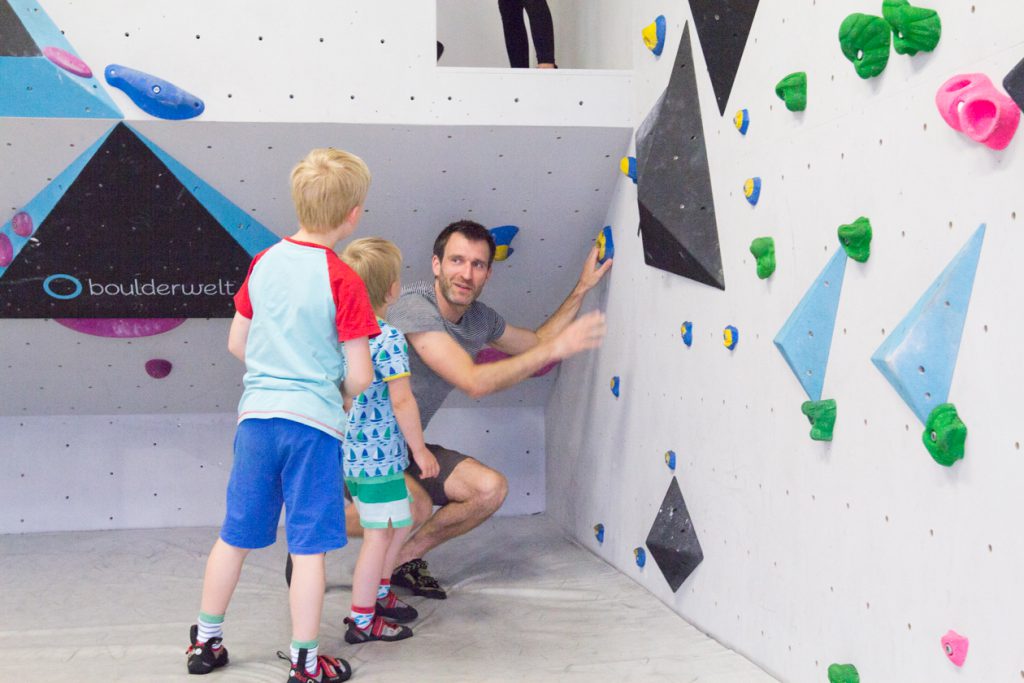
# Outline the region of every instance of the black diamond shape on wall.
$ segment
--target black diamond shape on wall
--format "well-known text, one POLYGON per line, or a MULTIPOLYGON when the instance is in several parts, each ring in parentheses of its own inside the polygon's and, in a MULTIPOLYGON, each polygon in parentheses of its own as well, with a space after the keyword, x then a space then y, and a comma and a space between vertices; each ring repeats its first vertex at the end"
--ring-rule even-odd
POLYGON ((687 23, 680 42, 673 71, 665 91, 637 131, 638 203, 645 264, 724 290, 725 285, 700 105, 694 72, 689 27, 687 23))
POLYGON ((679 486, 674 476, 646 540, 646 545, 674 593, 703 559, 703 553, 679 486))

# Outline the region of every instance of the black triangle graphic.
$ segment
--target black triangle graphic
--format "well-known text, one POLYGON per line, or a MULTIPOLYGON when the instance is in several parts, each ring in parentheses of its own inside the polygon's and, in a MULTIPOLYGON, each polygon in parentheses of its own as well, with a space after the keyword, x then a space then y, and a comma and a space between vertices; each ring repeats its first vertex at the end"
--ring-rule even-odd
POLYGON ((721 115, 724 114, 758 5, 758 0, 689 0, 691 10, 721 115))
POLYGON ((154 318, 231 317, 234 313, 232 298, 246 275, 251 257, 145 144, 124 124, 117 125, 72 183, 0 279, 0 318, 154 318))
POLYGON ((9 0, 0 0, 0 57, 30 57, 41 56, 41 51, 19 17, 10 5, 9 0))
POLYGON ((725 287, 706 147, 692 57, 692 47, 687 23, 680 42, 675 65, 667 88, 637 132, 638 168, 638 198, 646 264, 722 289, 725 287))

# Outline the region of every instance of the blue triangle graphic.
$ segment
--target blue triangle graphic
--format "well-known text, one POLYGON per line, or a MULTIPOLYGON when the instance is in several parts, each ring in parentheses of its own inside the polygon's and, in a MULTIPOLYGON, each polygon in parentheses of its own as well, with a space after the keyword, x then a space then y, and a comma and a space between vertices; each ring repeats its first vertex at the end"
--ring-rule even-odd
MULTIPOLYGON (((73 74, 59 67, 44 56, 0 56, 0 82, 5 84, 0 102, 0 116, 15 117, 124 118, 122 113, 94 76, 87 78, 73 74)), ((78 57, 77 53, 41 7, 35 0, 17 0, 9 5, 39 48, 55 47, 78 57)))
POLYGON ((789 365, 811 400, 820 400, 843 282, 847 257, 843 250, 839 248, 808 290, 775 338, 774 343, 789 365))
POLYGON ((872 356, 871 360, 923 424, 935 407, 947 401, 986 227, 983 223, 974 234, 872 356))
POLYGON ((252 256, 280 241, 280 238, 200 178, 194 173, 132 127, 128 126, 137 137, 145 144, 239 244, 252 256))
MULTIPOLYGON (((66 191, 77 178, 82 170, 113 131, 113 126, 68 166, 18 212, 28 213, 34 227, 40 226, 66 191)), ((12 244, 14 260, 22 249, 30 240, 32 236, 20 236, 13 231, 13 218, 0 228, 0 234, 6 235, 12 244)), ((0 267, 0 278, 6 271, 7 267, 0 267)))

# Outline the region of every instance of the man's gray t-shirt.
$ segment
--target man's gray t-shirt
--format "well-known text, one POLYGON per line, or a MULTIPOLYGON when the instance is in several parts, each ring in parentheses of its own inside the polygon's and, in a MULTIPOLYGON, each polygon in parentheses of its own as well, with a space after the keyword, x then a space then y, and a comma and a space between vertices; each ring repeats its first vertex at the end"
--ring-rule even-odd
MULTIPOLYGON (((446 332, 473 358, 487 344, 504 335, 506 324, 502 316, 486 305, 478 301, 472 303, 459 322, 453 323, 445 319, 439 310, 433 281, 417 283, 404 287, 399 300, 388 308, 387 322, 407 334, 422 332, 446 332)), ((426 427, 453 387, 425 364, 410 343, 409 354, 412 392, 418 404, 422 425, 426 427)))

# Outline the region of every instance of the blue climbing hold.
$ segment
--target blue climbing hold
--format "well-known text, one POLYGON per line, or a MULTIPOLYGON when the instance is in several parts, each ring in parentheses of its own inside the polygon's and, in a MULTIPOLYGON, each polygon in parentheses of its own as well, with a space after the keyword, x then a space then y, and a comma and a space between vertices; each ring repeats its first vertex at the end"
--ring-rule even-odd
POLYGON ((844 278, 847 256, 843 250, 838 250, 829 261, 808 290, 775 338, 774 343, 787 362, 811 400, 818 401, 821 397, 840 296, 844 278))
POLYGON ((620 378, 617 376, 613 376, 611 380, 610 385, 611 391, 616 398, 618 398, 620 394, 620 378))
POLYGON ((656 56, 660 56, 663 50, 665 44, 666 30, 666 19, 663 15, 659 15, 653 22, 642 30, 642 37, 646 47, 656 56))
POLYGON ((597 237, 595 243, 598 250, 598 263, 603 264, 608 260, 614 258, 614 243, 611 230, 611 226, 605 226, 597 237))
POLYGON ((741 134, 745 136, 749 128, 750 122, 750 115, 748 109, 741 109, 734 115, 734 124, 736 128, 741 134))
POLYGON ((723 329, 723 342, 726 348, 733 350, 737 346, 739 339, 739 330, 734 326, 730 325, 723 329))
POLYGON ((681 337, 684 344, 688 347, 692 346, 693 336, 693 323, 690 321, 684 321, 680 328, 681 337))
POLYGON ((637 184, 637 161, 635 157, 629 156, 624 156, 620 162, 620 170, 631 179, 634 184, 637 184))
POLYGON ((515 251, 511 246, 512 241, 519 231, 519 227, 512 225, 504 225, 490 229, 490 231, 495 241, 496 247, 494 258, 495 261, 504 261, 515 251))
POLYGON ((596 539, 598 543, 603 543, 604 538, 605 528, 603 524, 599 523, 593 527, 596 539))
POLYGON ((676 452, 670 450, 665 453, 665 460, 666 464, 670 470, 674 471, 676 468, 676 452))
POLYGON ((871 360, 922 422, 926 423, 931 411, 947 401, 986 227, 983 223, 898 325, 875 352, 871 360))
POLYGON ((205 108, 204 102, 176 85, 146 73, 117 64, 111 64, 106 67, 105 72, 106 81, 111 85, 123 91, 140 109, 153 116, 164 119, 178 120, 193 118, 202 114, 205 108))
POLYGON ((646 563, 646 553, 645 549, 641 547, 634 548, 634 553, 635 561, 638 567, 643 568, 646 563))
POLYGON ((760 195, 762 182, 760 177, 754 177, 746 180, 744 184, 744 195, 747 201, 753 206, 757 205, 760 195))

